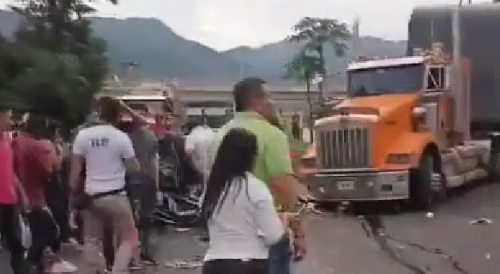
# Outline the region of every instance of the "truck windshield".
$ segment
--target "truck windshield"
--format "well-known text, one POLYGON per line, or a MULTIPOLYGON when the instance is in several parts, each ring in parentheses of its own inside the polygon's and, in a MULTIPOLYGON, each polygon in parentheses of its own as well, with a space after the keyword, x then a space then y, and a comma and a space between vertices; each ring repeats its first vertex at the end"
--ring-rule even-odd
POLYGON ((350 97, 369 96, 388 94, 394 94, 413 93, 417 92, 423 88, 423 84, 424 66, 421 64, 417 64, 413 65, 409 65, 393 67, 378 68, 374 68, 350 71, 348 73, 348 93, 350 97))

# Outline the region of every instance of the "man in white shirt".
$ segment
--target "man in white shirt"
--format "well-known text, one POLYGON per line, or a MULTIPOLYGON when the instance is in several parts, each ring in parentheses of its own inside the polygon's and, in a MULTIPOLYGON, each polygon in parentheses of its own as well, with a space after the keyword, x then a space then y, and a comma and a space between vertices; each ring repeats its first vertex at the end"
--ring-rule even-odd
MULTIPOLYGON (((195 168, 200 174, 203 182, 197 192, 202 195, 199 200, 199 206, 201 207, 206 189, 206 184, 209 177, 212 165, 210 154, 210 150, 216 134, 211 128, 199 122, 193 121, 187 125, 190 127, 190 132, 185 141, 185 149, 187 154, 190 158, 195 168)), ((206 234, 200 237, 204 242, 209 240, 207 227, 204 227, 206 234)))
POLYGON ((209 150, 212 143, 216 135, 212 129, 206 125, 194 121, 189 124, 192 129, 185 141, 185 149, 187 153, 191 159, 195 167, 201 174, 203 179, 203 183, 207 182, 211 167, 210 163, 209 150))
POLYGON ((138 172, 139 167, 130 138, 123 132, 114 127, 120 118, 121 107, 119 102, 111 98, 102 98, 100 102, 100 121, 94 125, 81 130, 76 136, 73 147, 70 176, 70 187, 73 193, 78 192, 83 167, 85 164, 85 177, 84 192, 90 198, 91 202, 86 209, 84 220, 86 238, 85 242, 86 260, 89 267, 96 268, 89 271, 103 271, 104 263, 100 257, 99 246, 102 239, 102 230, 103 224, 111 224, 118 240, 112 274, 128 273, 128 265, 132 257, 134 247, 137 243, 137 234, 130 204, 125 192, 125 171, 138 172))

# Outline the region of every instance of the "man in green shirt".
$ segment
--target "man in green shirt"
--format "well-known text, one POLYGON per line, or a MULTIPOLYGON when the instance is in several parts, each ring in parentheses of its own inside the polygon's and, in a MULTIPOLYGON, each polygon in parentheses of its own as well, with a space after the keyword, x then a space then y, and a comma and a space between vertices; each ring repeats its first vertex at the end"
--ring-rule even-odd
MULTIPOLYGON (((258 78, 247 78, 235 84, 233 92, 236 113, 234 118, 220 129, 215 139, 210 152, 213 161, 215 158, 217 149, 225 134, 231 129, 237 127, 244 128, 256 135, 258 144, 258 154, 253 171, 254 175, 267 184, 273 194, 277 205, 284 211, 296 212, 298 205, 298 194, 294 185, 299 183, 295 178, 290 157, 290 151, 288 139, 285 133, 269 122, 277 120, 277 115, 270 94, 265 88, 265 81, 258 78)), ((290 274, 290 239, 286 238, 275 246, 270 249, 270 274, 290 274)), ((295 237, 293 241, 295 258, 300 259, 304 257, 306 252, 304 235, 298 219, 291 228, 295 237)))

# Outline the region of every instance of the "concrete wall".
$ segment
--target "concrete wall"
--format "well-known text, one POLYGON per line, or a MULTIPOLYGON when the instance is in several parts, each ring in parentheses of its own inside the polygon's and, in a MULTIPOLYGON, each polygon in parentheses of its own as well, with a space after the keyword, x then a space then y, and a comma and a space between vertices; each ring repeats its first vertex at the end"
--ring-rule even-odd
MULTIPOLYGON (((103 94, 160 94, 164 92, 173 92, 180 102, 186 104, 190 102, 204 102, 208 101, 225 102, 232 102, 232 96, 231 87, 186 87, 180 86, 174 87, 159 83, 154 83, 148 82, 146 83, 136 83, 125 86, 109 85, 104 89, 103 94)), ((271 94, 279 109, 286 113, 292 113, 296 112, 305 114, 308 113, 307 94, 305 87, 271 87, 267 87, 271 94)), ((313 105, 317 102, 319 94, 317 89, 311 91, 311 98, 313 105)), ((339 91, 327 93, 328 96, 334 96, 343 93, 339 91)))
MULTIPOLYGON (((303 111, 307 110, 307 96, 305 92, 301 93, 297 92, 273 92, 273 98, 279 108, 283 109, 283 111, 291 112, 294 111, 303 111)), ((232 102, 232 94, 229 92, 210 92, 184 91, 180 90, 176 94, 181 102, 196 102, 213 101, 217 101, 232 102)), ((317 93, 311 95, 317 98, 317 93)))
MULTIPOLYGON (((271 92, 273 100, 276 102, 277 106, 285 112, 306 112, 308 107, 307 100, 307 93, 305 91, 289 91, 285 90, 281 91, 277 90, 272 90, 271 92)), ((193 102, 216 101, 232 102, 232 93, 229 91, 208 91, 184 90, 180 89, 176 94, 181 102, 193 102)), ((317 104, 319 93, 316 91, 311 91, 311 100, 313 104, 317 104)), ((336 92, 332 92, 328 94, 330 97, 337 96, 344 94, 343 92, 338 91, 336 92)))

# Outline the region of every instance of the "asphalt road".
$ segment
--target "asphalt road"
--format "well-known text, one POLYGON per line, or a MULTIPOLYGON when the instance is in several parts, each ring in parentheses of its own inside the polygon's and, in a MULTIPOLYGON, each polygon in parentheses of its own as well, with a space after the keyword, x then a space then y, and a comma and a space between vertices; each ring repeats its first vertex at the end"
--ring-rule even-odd
MULTIPOLYGON (((443 255, 429 254, 409 245, 390 242, 390 246, 408 263, 425 270, 429 273, 450 274, 457 273, 476 274, 498 274, 500 254, 500 239, 498 235, 500 218, 500 184, 485 184, 455 194, 433 211, 433 218, 428 218, 424 212, 406 212, 395 214, 387 214, 383 216, 388 234, 406 241, 410 241, 431 249, 438 249, 452 256, 466 272, 457 272, 449 261, 443 255), (469 221, 479 218, 489 218, 494 222, 490 225, 470 225, 469 221)), ((313 274, 404 274, 419 273, 413 272, 387 256, 373 240, 367 238, 359 222, 354 216, 324 213, 322 214, 311 214, 308 218, 306 225, 309 241, 309 254, 305 261, 294 266, 296 274, 304 273, 313 274)), ((180 260, 195 260, 203 255, 204 245, 197 240, 197 231, 180 232, 176 231, 166 231, 157 237, 156 245, 161 262, 180 260)), ((157 269, 148 269, 146 273, 176 274, 180 273, 191 274, 200 273, 199 269, 182 270, 162 266, 157 269)), ((4 251, 0 255, 0 273, 9 274, 4 251)), ((79 263, 81 255, 69 249, 65 256, 70 260, 79 263)))

